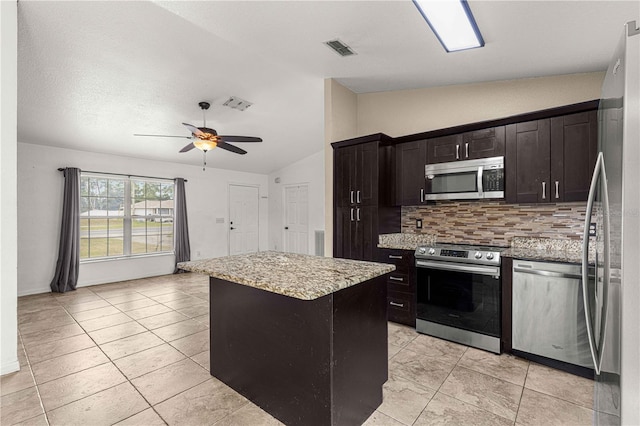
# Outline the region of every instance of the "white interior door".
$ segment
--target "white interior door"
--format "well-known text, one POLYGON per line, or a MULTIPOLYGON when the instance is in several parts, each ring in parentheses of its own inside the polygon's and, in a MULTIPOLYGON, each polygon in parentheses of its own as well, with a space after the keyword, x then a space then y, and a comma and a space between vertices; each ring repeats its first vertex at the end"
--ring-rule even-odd
POLYGON ((284 251, 294 253, 307 254, 309 245, 308 234, 308 185, 298 185, 296 186, 288 186, 284 188, 285 193, 284 196, 284 251))
POLYGON ((229 254, 231 255, 255 252, 259 250, 259 187, 236 185, 229 185, 229 254))

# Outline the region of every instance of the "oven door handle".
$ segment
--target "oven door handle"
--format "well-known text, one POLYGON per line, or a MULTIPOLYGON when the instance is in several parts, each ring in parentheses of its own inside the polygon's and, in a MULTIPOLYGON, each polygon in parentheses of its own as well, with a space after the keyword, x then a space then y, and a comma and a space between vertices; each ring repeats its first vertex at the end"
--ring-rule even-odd
POLYGON ((492 266, 457 264, 442 262, 437 262, 422 260, 416 260, 416 266, 418 267, 459 272, 477 273, 483 275, 500 276, 500 268, 496 266, 492 266))

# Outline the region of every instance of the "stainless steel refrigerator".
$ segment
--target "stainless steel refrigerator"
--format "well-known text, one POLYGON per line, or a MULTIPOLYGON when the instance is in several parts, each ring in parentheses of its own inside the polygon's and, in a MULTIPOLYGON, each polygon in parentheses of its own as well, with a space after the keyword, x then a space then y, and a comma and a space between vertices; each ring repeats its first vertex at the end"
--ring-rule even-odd
POLYGON ((592 180, 585 221, 582 267, 584 306, 590 348, 595 369, 594 404, 594 424, 640 424, 640 32, 635 21, 626 24, 604 80, 598 115, 599 124, 598 157, 592 180), (588 264, 595 265, 596 273, 595 286, 588 285, 588 264))

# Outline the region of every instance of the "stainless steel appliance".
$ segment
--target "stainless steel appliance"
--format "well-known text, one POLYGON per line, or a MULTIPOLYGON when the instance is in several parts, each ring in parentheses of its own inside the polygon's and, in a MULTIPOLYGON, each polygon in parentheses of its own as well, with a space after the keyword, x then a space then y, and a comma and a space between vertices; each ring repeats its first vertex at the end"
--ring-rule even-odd
POLYGON ((424 199, 429 200, 481 199, 504 198, 504 156, 471 160, 459 161, 449 163, 429 164, 425 166, 425 173, 426 181, 424 199))
POLYGON ((434 246, 419 246, 415 253, 417 272, 416 326, 418 332, 472 346, 500 354, 501 318, 501 302, 500 253, 503 248, 476 246, 439 244, 434 246))
POLYGON ((583 374, 592 373, 593 367, 589 346, 584 313, 582 284, 581 265, 517 260, 514 259, 512 281, 512 347, 514 351, 519 351, 587 368, 582 371, 571 370, 583 374))
POLYGON ((584 227, 582 273, 584 287, 587 283, 589 246, 595 244, 597 284, 592 291, 583 287, 585 319, 589 344, 595 371, 594 406, 596 423, 640 424, 640 334, 637 329, 640 322, 640 213, 640 194, 638 187, 640 176, 640 31, 634 21, 624 25, 624 31, 605 76, 598 114, 599 128, 599 152, 590 190, 584 227), (597 236, 589 238, 590 224, 595 224, 597 236))

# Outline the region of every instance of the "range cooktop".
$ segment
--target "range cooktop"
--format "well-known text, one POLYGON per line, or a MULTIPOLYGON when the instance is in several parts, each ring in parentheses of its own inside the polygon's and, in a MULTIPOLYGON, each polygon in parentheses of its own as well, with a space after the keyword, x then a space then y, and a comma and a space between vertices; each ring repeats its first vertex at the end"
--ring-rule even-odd
POLYGON ((476 245, 456 244, 434 244, 436 245, 420 246, 416 249, 415 255, 416 259, 427 259, 440 261, 481 264, 488 265, 501 265, 500 253, 506 249, 506 247, 496 247, 476 245))

